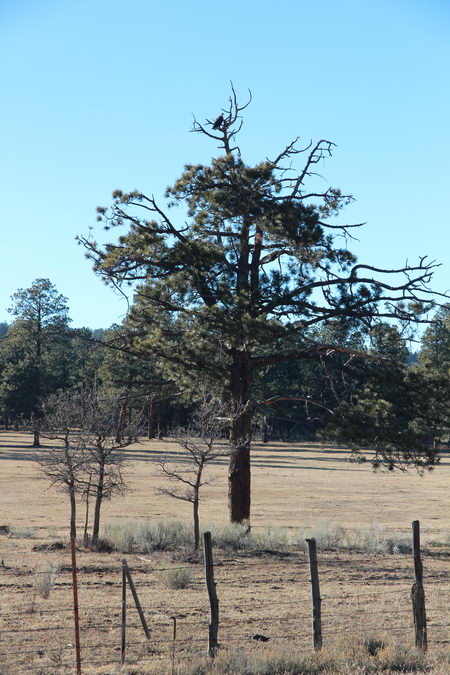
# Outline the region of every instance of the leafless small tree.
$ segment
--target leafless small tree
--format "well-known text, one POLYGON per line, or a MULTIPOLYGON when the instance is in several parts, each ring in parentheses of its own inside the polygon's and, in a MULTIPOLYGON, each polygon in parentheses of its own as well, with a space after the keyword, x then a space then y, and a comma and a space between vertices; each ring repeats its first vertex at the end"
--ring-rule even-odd
POLYGON ((94 514, 92 532, 92 544, 97 545, 99 537, 101 508, 103 501, 115 495, 123 495, 127 488, 123 477, 124 457, 120 451, 125 447, 135 442, 139 432, 139 420, 129 420, 126 427, 121 426, 121 433, 117 435, 118 418, 121 410, 119 398, 113 398, 100 401, 94 396, 87 399, 84 403, 85 409, 83 421, 79 434, 81 444, 85 450, 89 475, 89 488, 95 495, 94 514))
POLYGON ((194 538, 194 551, 199 550, 200 533, 199 508, 201 487, 208 482, 204 478, 204 472, 207 465, 220 457, 228 456, 229 452, 228 446, 220 442, 223 435, 230 427, 229 406, 219 401, 213 396, 204 394, 198 407, 187 426, 177 428, 171 431, 171 435, 184 451, 180 462, 174 462, 163 459, 159 464, 159 469, 162 475, 175 484, 172 488, 158 488, 157 493, 169 496, 192 504, 193 512, 194 538))
POLYGON ((50 479, 50 484, 55 485, 68 493, 70 504, 70 536, 76 539, 76 495, 80 489, 86 469, 86 456, 84 450, 77 441, 77 434, 72 433, 80 424, 79 403, 72 394, 62 393, 48 398, 43 407, 43 415, 40 428, 42 436, 52 440, 60 441, 61 445, 52 446, 35 455, 35 459, 44 475, 50 479))
POLYGON ((95 495, 94 517, 92 532, 92 544, 97 545, 99 537, 101 507, 104 499, 109 499, 114 495, 122 495, 127 488, 123 476, 124 458, 120 450, 136 440, 137 432, 137 423, 128 424, 125 436, 117 441, 116 436, 119 401, 113 398, 101 400, 95 392, 74 393, 70 392, 63 392, 49 398, 45 404, 41 436, 62 441, 62 445, 49 448, 35 457, 42 471, 55 484, 69 491, 71 507, 71 536, 76 536, 76 493, 85 495, 88 510, 90 493, 95 495))

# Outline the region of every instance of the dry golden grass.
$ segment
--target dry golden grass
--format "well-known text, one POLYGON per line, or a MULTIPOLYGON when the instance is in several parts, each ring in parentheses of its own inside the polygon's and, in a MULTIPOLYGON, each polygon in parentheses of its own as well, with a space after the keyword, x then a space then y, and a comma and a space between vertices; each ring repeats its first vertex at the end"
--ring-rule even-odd
MULTIPOLYGON (((18 528, 36 528, 36 539, 0 537, 0 578, 1 598, 0 621, 0 674, 24 672, 64 673, 73 671, 73 633, 71 611, 70 558, 67 551, 33 552, 33 545, 67 538, 68 511, 67 496, 46 484, 33 461, 29 435, 0 431, 0 523, 18 528), (34 572, 49 562, 61 567, 48 600, 33 592, 34 572)), ((409 533, 412 520, 419 519, 429 540, 443 540, 450 531, 450 465, 447 459, 433 472, 421 477, 416 474, 374 474, 368 465, 348 464, 346 450, 313 445, 276 443, 266 447, 256 443, 253 453, 252 526, 283 525, 293 530, 327 518, 346 527, 366 527, 376 523, 391 531, 409 533)), ((253 659, 273 652, 294 654, 310 651, 310 595, 306 555, 300 550, 281 556, 268 553, 258 556, 215 550, 217 587, 221 610, 220 642, 232 650, 245 648, 253 659), (252 633, 270 636, 268 644, 250 639, 252 633)), ((340 672, 363 672, 354 659, 355 670, 350 670, 353 643, 368 637, 396 640, 409 647, 414 644, 410 598, 413 573, 410 555, 377 556, 346 551, 319 552, 323 613, 324 644, 347 663, 340 672)), ((208 604, 201 565, 175 560, 167 554, 126 555, 153 633, 150 654, 147 649, 136 611, 129 602, 128 663, 137 662, 125 672, 171 673, 172 615, 178 616, 176 663, 181 674, 206 648, 208 604), (190 568, 193 580, 183 589, 168 589, 161 580, 161 570, 166 565, 190 568)), ((78 556, 84 673, 119 672, 121 553, 101 554, 80 550, 78 556)), ((163 453, 178 453, 177 446, 169 441, 144 442, 127 450, 129 491, 126 496, 104 504, 103 521, 116 522, 125 519, 190 519, 189 505, 154 493, 154 489, 160 482, 155 462, 163 453)), ((447 600, 450 583, 450 565, 445 546, 434 546, 425 554, 424 567, 431 651, 430 672, 450 672, 437 649, 447 649, 450 631, 447 600)), ((214 482, 204 489, 200 516, 209 523, 227 523, 225 460, 209 470, 214 482)))

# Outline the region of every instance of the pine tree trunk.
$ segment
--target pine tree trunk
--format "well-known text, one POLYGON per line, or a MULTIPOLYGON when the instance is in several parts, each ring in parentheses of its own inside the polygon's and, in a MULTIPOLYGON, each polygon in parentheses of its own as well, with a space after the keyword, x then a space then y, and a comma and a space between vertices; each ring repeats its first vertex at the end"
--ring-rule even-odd
POLYGON ((155 438, 155 428, 154 402, 153 397, 149 397, 148 400, 147 424, 147 434, 149 440, 155 438))
POLYGON ((42 412, 41 409, 41 384, 42 338, 41 311, 39 307, 37 322, 36 343, 35 362, 34 367, 35 371, 34 390, 33 415, 33 447, 38 448, 40 447, 40 424, 42 412))
POLYGON ((36 411, 33 415, 33 447, 37 448, 41 447, 40 444, 40 419, 36 413, 36 411))
POLYGON ((268 425, 266 416, 264 416, 263 421, 263 428, 262 441, 264 444, 268 443, 268 425))
POLYGON ((232 370, 231 390, 235 409, 232 421, 230 439, 229 488, 228 492, 230 521, 239 523, 250 520, 251 486, 250 453, 251 435, 251 426, 253 413, 249 406, 248 395, 251 379, 251 375, 249 359, 245 352, 235 352, 232 370))

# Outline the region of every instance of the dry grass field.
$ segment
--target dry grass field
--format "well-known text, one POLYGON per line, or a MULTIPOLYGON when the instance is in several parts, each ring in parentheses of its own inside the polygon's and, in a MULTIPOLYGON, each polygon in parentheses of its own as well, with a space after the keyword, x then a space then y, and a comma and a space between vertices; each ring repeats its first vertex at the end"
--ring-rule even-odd
MULTIPOLYGON (((264 445, 256 443, 253 450, 252 527, 256 534, 268 526, 287 528, 292 540, 325 519, 320 527, 332 529, 337 523, 348 531, 376 531, 395 540, 410 537, 411 521, 421 520, 424 546, 424 578, 427 606, 430 658, 425 664, 415 652, 402 653, 389 648, 372 657, 360 644, 377 639, 411 649, 414 643, 410 595, 414 572, 410 553, 373 552, 361 547, 318 546, 323 612, 324 654, 299 672, 379 672, 410 671, 450 673, 448 597, 450 586, 450 460, 444 457, 441 467, 421 477, 416 473, 374 473, 368 464, 349 463, 346 449, 299 443, 264 445)), ((35 466, 29 435, 0 431, 0 524, 13 528, 10 536, 0 535, 0 675, 25 672, 72 673, 74 668, 69 551, 65 550, 35 550, 39 545, 68 540, 68 497, 49 485, 35 466), (50 563, 60 568, 48 599, 41 598, 35 581, 50 563)), ((173 673, 192 673, 192 663, 205 653, 209 612, 201 562, 191 562, 184 552, 97 553, 79 548, 78 553, 83 673, 120 673, 121 560, 125 557, 132 572, 152 633, 152 641, 147 643, 130 599, 126 673, 172 673, 172 616, 178 617, 173 673), (186 569, 191 577, 184 589, 166 588, 165 570, 186 569)), ((214 550, 215 570, 221 617, 219 642, 225 647, 214 672, 260 673, 295 672, 287 667, 259 670, 244 659, 276 658, 299 653, 311 658, 309 574, 303 546, 268 546, 261 551, 214 550), (254 634, 268 636, 268 643, 250 639, 254 634), (225 663, 229 651, 235 664, 225 663)), ((176 456, 179 447, 169 441, 147 441, 127 449, 127 495, 104 504, 103 523, 115 524, 128 520, 190 520, 190 505, 154 493, 161 481, 156 462, 163 454, 176 456)), ((209 468, 210 484, 204 488, 200 514, 204 523, 213 526, 227 524, 226 460, 209 468)))

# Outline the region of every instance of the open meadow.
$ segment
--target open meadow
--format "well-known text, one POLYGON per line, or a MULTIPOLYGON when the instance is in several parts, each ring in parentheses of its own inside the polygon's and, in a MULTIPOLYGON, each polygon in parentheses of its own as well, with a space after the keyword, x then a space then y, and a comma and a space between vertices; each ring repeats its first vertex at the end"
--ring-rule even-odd
MULTIPOLYGON (((406 670, 449 673, 450 623, 447 600, 450 588, 450 460, 444 455, 440 466, 421 477, 413 470, 407 473, 374 473, 369 464, 349 463, 347 449, 300 443, 254 444, 252 467, 252 546, 224 540, 214 548, 215 577, 220 605, 219 643, 224 647, 215 672, 283 672, 278 670, 257 670, 256 659, 299 654, 312 659, 309 574, 304 539, 308 534, 317 540, 322 601, 324 652, 306 672, 391 672, 403 659, 406 670), (414 573, 409 545, 412 520, 421 521, 430 661, 424 662, 415 652, 369 646, 393 643, 409 649, 415 644, 410 594, 414 573), (234 665, 224 665, 227 651, 233 651, 234 665), (269 637, 268 641, 254 639, 255 635, 269 637)), ((68 496, 47 484, 34 461, 30 435, 0 430, 0 524, 10 533, 0 534, 0 674, 28 672, 53 673, 74 672, 70 552, 57 544, 68 540, 68 496), (50 568, 57 571, 47 599, 43 597, 40 579, 48 579, 50 568)), ((192 664, 206 653, 209 607, 201 561, 192 559, 187 549, 159 551, 133 549, 99 553, 80 547, 77 555, 83 673, 120 672, 121 560, 127 559, 153 637, 147 643, 129 593, 126 673, 190 673, 192 664), (184 571, 186 588, 174 588, 173 576, 184 571), (173 616, 177 616, 177 639, 173 650, 173 616)), ((134 528, 135 522, 180 520, 190 525, 190 505, 155 492, 164 482, 158 472, 157 461, 163 456, 176 456, 179 447, 169 440, 144 441, 127 449, 127 494, 103 505, 103 525, 134 528)), ((227 524, 227 461, 223 458, 207 469, 211 483, 203 488, 200 515, 203 525, 219 530, 227 524)), ((82 533, 83 509, 79 510, 79 526, 82 533)))

